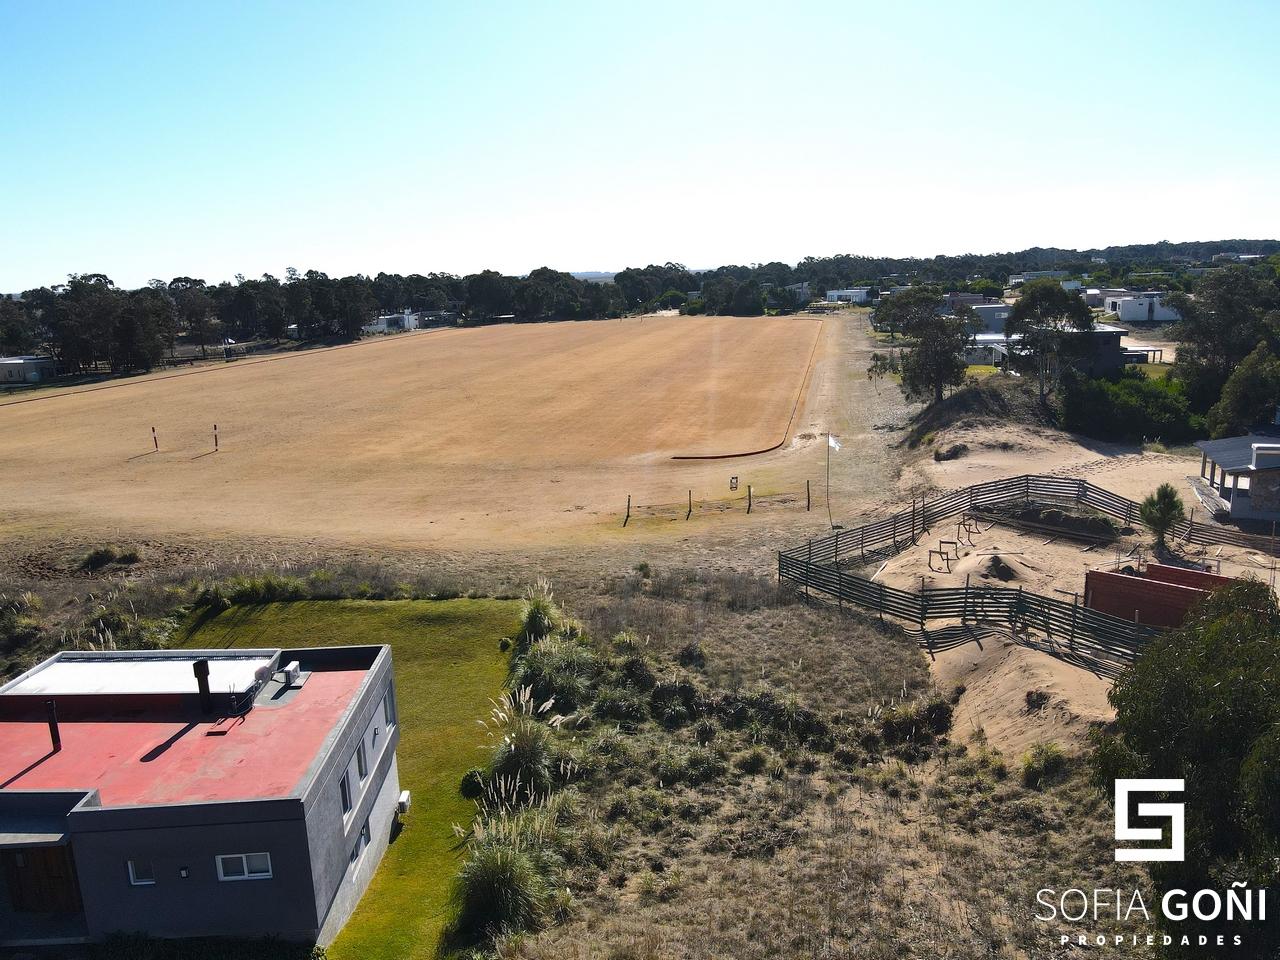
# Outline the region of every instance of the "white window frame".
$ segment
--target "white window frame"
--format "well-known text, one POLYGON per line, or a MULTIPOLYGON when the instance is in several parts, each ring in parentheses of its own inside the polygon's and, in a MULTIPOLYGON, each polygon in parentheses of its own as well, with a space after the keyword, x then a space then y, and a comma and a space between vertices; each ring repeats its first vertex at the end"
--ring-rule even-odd
POLYGON ((127 859, 127 867, 130 884, 133 886, 150 886, 156 884, 154 865, 153 861, 141 861, 134 858, 127 859), (151 867, 151 879, 139 878, 135 871, 135 864, 145 862, 151 867))
POLYGON ((357 746, 356 755, 357 771, 360 782, 363 783, 368 777, 369 773, 369 769, 367 753, 365 745, 362 739, 357 746))
POLYGON ((229 882, 272 879, 274 875, 270 853, 266 851, 240 854, 216 855, 215 860, 218 878, 220 882, 229 882), (267 873, 249 873, 248 858, 259 856, 267 858, 267 873), (240 876, 227 876, 224 872, 224 861, 231 861, 239 859, 244 873, 240 876))
POLYGON ((393 728, 397 723, 396 707, 393 688, 388 687, 383 699, 383 708, 384 722, 388 729, 393 728))
POLYGON ((342 804, 344 817, 348 816, 354 808, 354 798, 351 789, 349 771, 344 770, 341 776, 339 784, 340 798, 342 804))

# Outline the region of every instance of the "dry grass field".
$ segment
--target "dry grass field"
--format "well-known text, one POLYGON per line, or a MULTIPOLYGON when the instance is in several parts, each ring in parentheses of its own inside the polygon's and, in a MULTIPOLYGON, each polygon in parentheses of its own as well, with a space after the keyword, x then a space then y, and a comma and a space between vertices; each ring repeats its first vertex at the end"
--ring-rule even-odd
POLYGON ((721 495, 740 461, 675 457, 716 457, 767 450, 791 440, 815 362, 825 355, 824 321, 809 318, 643 317, 617 321, 495 326, 400 335, 344 347, 41 394, 0 404, 0 455, 11 468, 0 474, 0 501, 9 517, 39 517, 46 528, 120 525, 135 533, 236 534, 390 545, 536 540, 619 520, 629 492, 639 503, 721 495), (219 427, 221 450, 213 453, 213 424, 219 427), (151 427, 158 431, 160 451, 152 450, 151 427))

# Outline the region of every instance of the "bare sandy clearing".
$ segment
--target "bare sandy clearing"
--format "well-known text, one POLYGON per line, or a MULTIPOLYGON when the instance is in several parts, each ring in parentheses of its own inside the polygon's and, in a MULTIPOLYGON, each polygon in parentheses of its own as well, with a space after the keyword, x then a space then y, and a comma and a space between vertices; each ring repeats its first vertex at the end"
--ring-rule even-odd
POLYGON ((514 530, 526 533, 583 522, 563 515, 617 511, 628 492, 706 486, 728 470, 699 461, 681 464, 670 457, 721 455, 768 449, 788 439, 812 363, 821 352, 823 323, 811 318, 646 317, 619 321, 498 326, 393 337, 351 347, 133 381, 0 407, 0 455, 23 468, 0 475, 0 502, 15 513, 40 513, 141 528, 351 538, 372 542, 425 542, 514 530), (222 451, 212 454, 212 424, 219 424, 222 451), (160 452, 151 451, 150 427, 160 434, 160 452))
POLYGON ((990 745, 1015 758, 1036 742, 1057 742, 1065 747, 1080 748, 1091 725, 1114 720, 1114 711, 1106 697, 1111 685, 1110 680, 1036 651, 994 637, 937 653, 932 663, 935 679, 944 690, 961 683, 965 688, 952 725, 957 738, 970 735, 981 729, 990 745))

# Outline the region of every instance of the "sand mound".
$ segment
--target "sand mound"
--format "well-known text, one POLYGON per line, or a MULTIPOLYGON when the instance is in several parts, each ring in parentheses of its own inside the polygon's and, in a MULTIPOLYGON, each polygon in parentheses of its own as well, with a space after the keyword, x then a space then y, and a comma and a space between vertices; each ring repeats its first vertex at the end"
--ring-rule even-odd
POLYGON ((1092 724, 1110 722, 1115 714, 1107 700, 1110 681, 1036 651, 994 637, 937 654, 932 667, 939 686, 946 690, 963 683, 965 690, 958 705, 953 724, 954 735, 961 740, 981 728, 992 746, 1015 758, 1037 741, 1056 741, 1067 750, 1080 748, 1092 724))
POLYGON ((952 569, 952 573, 977 579, 998 581, 1006 583, 1026 579, 1040 568, 1017 555, 1002 553, 997 547, 990 550, 969 554, 957 562, 952 569))

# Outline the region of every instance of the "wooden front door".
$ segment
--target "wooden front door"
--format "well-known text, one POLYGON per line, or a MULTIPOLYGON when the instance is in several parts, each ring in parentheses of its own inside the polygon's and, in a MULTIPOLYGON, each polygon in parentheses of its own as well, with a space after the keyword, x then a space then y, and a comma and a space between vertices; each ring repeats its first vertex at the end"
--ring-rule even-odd
POLYGON ((80 913, 83 908, 70 845, 4 850, 0 855, 7 883, 11 907, 16 912, 43 913, 80 913))

